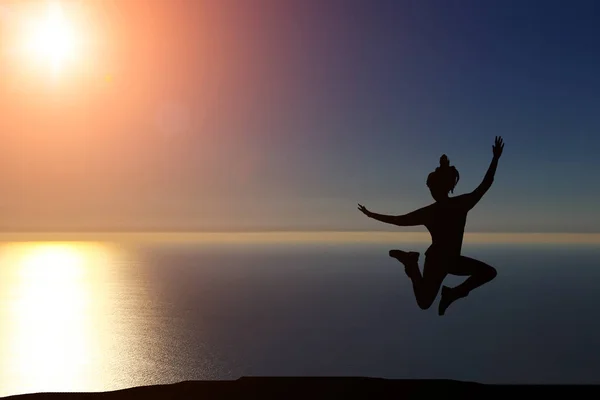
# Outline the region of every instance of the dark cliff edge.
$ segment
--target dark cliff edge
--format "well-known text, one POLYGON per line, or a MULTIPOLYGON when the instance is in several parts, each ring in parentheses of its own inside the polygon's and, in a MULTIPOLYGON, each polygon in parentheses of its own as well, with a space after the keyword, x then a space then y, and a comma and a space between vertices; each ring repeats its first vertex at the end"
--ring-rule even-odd
POLYGON ((493 385, 447 380, 400 380, 373 378, 345 377, 244 377, 234 381, 186 381, 173 384, 137 387, 107 392, 83 393, 35 393, 4 397, 3 400, 66 400, 83 399, 114 400, 137 399, 177 399, 238 398, 242 399, 257 398, 343 398, 347 397, 408 399, 409 398, 430 398, 434 396, 458 396, 470 398, 474 396, 491 395, 509 396, 522 394, 544 396, 571 395, 585 391, 587 395, 600 395, 600 386, 584 385, 493 385))

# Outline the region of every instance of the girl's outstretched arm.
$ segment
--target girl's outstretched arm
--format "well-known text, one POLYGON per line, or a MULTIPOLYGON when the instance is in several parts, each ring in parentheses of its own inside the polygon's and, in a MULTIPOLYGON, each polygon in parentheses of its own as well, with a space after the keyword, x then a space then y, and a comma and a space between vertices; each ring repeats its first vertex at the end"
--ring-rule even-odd
POLYGON ((428 207, 425 207, 407 214, 394 216, 375 213, 371 212, 362 205, 360 203, 358 209, 370 218, 372 218, 378 221, 399 226, 412 226, 425 225, 426 223, 428 212, 427 213, 428 207))
POLYGON ((496 137, 494 146, 493 147, 493 158, 483 180, 477 188, 472 192, 461 197, 465 200, 465 205, 468 209, 472 209, 481 199, 493 184, 498 162, 502 154, 504 143, 502 137, 496 137))

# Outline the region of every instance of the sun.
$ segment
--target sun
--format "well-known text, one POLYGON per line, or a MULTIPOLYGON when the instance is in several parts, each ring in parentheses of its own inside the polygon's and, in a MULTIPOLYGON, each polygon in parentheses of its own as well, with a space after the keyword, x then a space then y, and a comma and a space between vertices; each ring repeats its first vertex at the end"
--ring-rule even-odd
POLYGON ((65 16, 60 2, 48 2, 46 12, 39 18, 30 22, 27 38, 27 52, 36 62, 48 67, 54 72, 59 72, 67 62, 73 59, 76 54, 77 42, 77 35, 73 26, 65 16))

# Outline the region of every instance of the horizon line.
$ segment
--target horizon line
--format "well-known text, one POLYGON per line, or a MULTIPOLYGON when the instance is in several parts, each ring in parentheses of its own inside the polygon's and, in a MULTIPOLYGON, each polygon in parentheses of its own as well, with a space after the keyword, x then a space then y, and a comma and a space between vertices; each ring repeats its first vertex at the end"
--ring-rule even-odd
MULTIPOLYGON (((92 229, 88 228, 76 229, 9 229, 4 229, 0 228, 0 235, 7 234, 71 234, 75 233, 80 234, 98 233, 103 234, 107 233, 130 234, 178 233, 187 234, 215 234, 278 233, 282 232, 287 233, 329 233, 333 232, 338 233, 379 233, 402 234, 428 234, 427 229, 414 230, 374 229, 297 229, 275 228, 253 229, 186 229, 187 228, 173 229, 168 228, 162 229, 155 228, 123 229, 114 229, 102 228, 92 229)), ((600 230, 596 231, 524 231, 520 230, 510 231, 469 230, 464 232, 465 235, 470 234, 536 234, 550 234, 554 235, 558 234, 573 235, 600 235, 600 230)))
MULTIPOLYGON (((263 242, 272 243, 309 242, 368 243, 407 242, 422 243, 432 241, 429 232, 417 231, 406 232, 388 231, 364 231, 360 230, 350 231, 306 231, 280 230, 278 231, 127 231, 101 231, 97 232, 89 231, 80 232, 74 231, 38 231, 0 232, 0 242, 30 241, 124 241, 181 242, 185 241, 198 242, 263 242)), ((465 232, 464 237, 464 243, 508 243, 573 244, 600 244, 600 233, 542 232, 465 232)))

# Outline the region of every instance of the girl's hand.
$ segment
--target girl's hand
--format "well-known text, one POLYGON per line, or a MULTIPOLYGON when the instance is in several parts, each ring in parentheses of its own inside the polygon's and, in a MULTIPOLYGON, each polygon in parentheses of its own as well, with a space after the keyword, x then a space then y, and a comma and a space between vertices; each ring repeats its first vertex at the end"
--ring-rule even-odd
POLYGON ((360 204, 358 204, 358 209, 364 214, 369 217, 371 217, 371 212, 364 206, 360 204))
POLYGON ((494 158, 499 159, 501 156, 503 151, 504 145, 504 143, 502 137, 496 136, 495 140, 495 144, 493 146, 493 152, 494 158))

